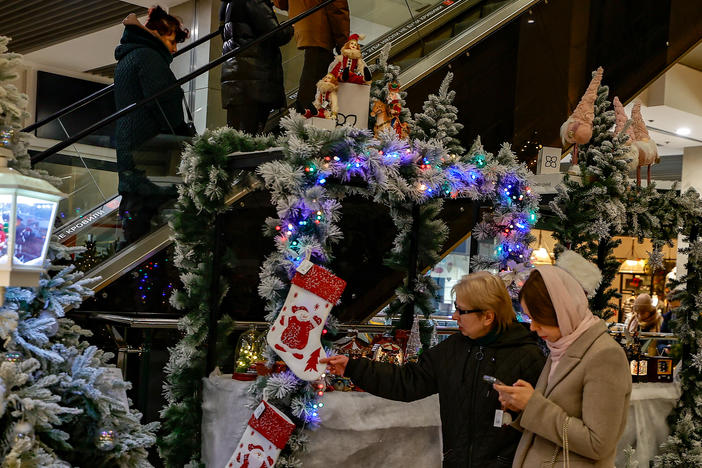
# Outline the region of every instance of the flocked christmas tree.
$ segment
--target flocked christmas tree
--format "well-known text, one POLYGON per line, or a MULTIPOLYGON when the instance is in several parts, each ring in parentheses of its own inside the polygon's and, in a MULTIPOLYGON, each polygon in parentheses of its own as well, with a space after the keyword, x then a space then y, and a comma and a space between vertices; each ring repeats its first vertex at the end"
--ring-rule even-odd
POLYGON ((598 266, 604 276, 596 293, 590 300, 590 308, 598 317, 607 318, 614 314, 609 301, 618 295, 610 286, 620 266, 612 251, 621 243, 613 238, 626 232, 627 213, 625 200, 631 187, 628 177, 628 162, 624 145, 627 137, 623 134, 616 134, 612 131, 615 121, 615 116, 608 99, 609 87, 600 84, 594 106, 593 134, 589 142, 579 146, 579 166, 581 177, 576 179, 566 175, 562 184, 556 187, 557 196, 549 205, 557 218, 548 224, 559 244, 556 251, 568 248, 575 251, 598 266))
MULTIPOLYGON (((371 65, 369 68, 373 75, 378 75, 378 79, 374 80, 371 84, 370 102, 371 108, 375 98, 387 104, 390 91, 389 87, 393 82, 400 86, 399 80, 400 68, 396 65, 388 63, 391 44, 387 43, 382 49, 376 64, 371 65)), ((411 123, 411 118, 410 112, 406 105, 405 98, 407 93, 400 90, 398 104, 402 107, 398 117, 401 123, 411 123)), ((374 120, 371 114, 369 117, 369 124, 372 129, 374 124, 374 120)))
POLYGON ((410 137, 422 140, 436 139, 441 142, 448 152, 453 155, 462 154, 466 151, 456 137, 463 127, 457 120, 458 109, 452 104, 455 97, 455 90, 449 90, 449 86, 453 78, 453 73, 448 73, 441 84, 438 93, 429 95, 423 106, 423 112, 415 114, 410 137))
POLYGON ((27 149, 27 141, 28 135, 20 132, 23 122, 29 115, 26 110, 28 102, 26 95, 20 92, 13 83, 18 77, 17 68, 21 63, 21 54, 8 52, 9 37, 0 36, 0 147, 11 146, 15 155, 15 159, 8 162, 9 166, 28 176, 35 177, 41 177, 55 185, 60 184, 60 179, 49 175, 46 171, 31 169, 31 161, 27 149))
POLYGON ((531 226, 536 223, 538 216, 539 197, 531 189, 529 182, 531 175, 525 164, 518 164, 516 156, 508 144, 504 143, 496 156, 484 149, 478 137, 469 151, 462 159, 487 174, 493 174, 497 181, 495 185, 499 196, 491 212, 485 213, 482 219, 473 229, 472 233, 478 241, 494 241, 494 251, 490 254, 476 254, 471 259, 471 271, 498 270, 505 282, 512 297, 516 298, 522 283, 528 275, 530 266, 529 261, 532 249, 528 246, 535 240, 531 232, 531 226))
MULTIPOLYGON (((699 237, 699 227, 702 222, 702 211, 699 196, 694 196, 696 202, 688 212, 688 226, 692 226, 685 241, 692 241, 681 251, 688 254, 687 273, 673 282, 673 300, 680 300, 680 306, 673 310, 674 316, 672 323, 672 329, 679 339, 679 347, 682 363, 679 376, 682 393, 674 411, 668 419, 671 427, 671 433, 667 440, 661 445, 659 454, 653 461, 654 468, 679 468, 697 466, 702 466, 702 320, 699 315, 702 302, 702 241, 699 237)), ((694 198, 688 193, 688 198, 694 198)))
MULTIPOLYGON (((130 408, 124 392, 129 386, 114 367, 106 364, 113 356, 91 345, 84 339, 92 334, 64 317, 64 307, 78 307, 84 298, 91 295, 90 280, 83 280, 71 265, 59 271, 47 264, 49 273, 43 274, 38 288, 8 288, 0 312, 0 337, 3 341, 0 357, 0 458, 3 467, 38 466, 44 467, 95 466, 99 467, 116 466, 148 467, 146 448, 155 443, 156 423, 144 426, 139 423, 141 415, 130 408)), ((3 145, 13 150, 15 157, 14 167, 27 175, 42 176, 40 172, 31 170, 25 142, 17 132, 25 115, 26 99, 9 81, 16 79, 15 68, 19 63, 19 55, 6 53, 8 38, 0 37, 0 128, 3 132, 3 145)), ((50 250, 51 255, 61 255, 60 251, 50 250)), ((59 180, 46 177, 50 181, 59 180)))

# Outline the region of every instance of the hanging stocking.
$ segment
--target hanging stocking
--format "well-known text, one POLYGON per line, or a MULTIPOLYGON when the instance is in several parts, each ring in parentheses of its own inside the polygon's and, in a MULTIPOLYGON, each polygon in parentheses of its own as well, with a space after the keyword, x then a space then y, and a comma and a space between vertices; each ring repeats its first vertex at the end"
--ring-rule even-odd
POLYGON ((234 453, 226 464, 224 468, 272 468, 276 463, 279 453, 285 446, 295 426, 293 422, 276 408, 265 401, 262 401, 251 417, 239 443, 234 453))
POLYGON ((325 358, 326 354, 321 345, 320 339, 323 328, 331 308, 339 299, 346 285, 345 281, 337 277, 327 270, 308 261, 303 261, 292 280, 291 288, 281 311, 267 335, 267 342, 285 362, 290 370, 299 378, 308 381, 317 381, 327 367, 318 363, 319 359, 325 358))

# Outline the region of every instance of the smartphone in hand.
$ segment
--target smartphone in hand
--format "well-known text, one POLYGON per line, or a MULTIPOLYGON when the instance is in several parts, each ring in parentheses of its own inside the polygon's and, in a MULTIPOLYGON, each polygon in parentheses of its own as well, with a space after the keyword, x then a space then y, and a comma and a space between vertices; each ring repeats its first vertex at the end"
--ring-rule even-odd
POLYGON ((483 375, 483 380, 491 384, 503 385, 507 385, 495 377, 487 375, 483 375))

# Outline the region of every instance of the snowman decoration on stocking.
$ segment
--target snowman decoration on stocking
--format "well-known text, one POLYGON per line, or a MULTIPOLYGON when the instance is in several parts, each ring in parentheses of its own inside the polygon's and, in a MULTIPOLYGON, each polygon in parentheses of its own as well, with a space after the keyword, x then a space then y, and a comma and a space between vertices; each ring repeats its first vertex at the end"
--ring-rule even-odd
POLYGON ((285 362, 288 367, 298 378, 308 381, 317 381, 326 368, 326 365, 320 365, 318 360, 327 357, 320 340, 323 328, 332 306, 338 302, 347 283, 325 269, 306 260, 298 268, 292 280, 291 288, 281 311, 268 333, 267 338, 268 343, 285 362))

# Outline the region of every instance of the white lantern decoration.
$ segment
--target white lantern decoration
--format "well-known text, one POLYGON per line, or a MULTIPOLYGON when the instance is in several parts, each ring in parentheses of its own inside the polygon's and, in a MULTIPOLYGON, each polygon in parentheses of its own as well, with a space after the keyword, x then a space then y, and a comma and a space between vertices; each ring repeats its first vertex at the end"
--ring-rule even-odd
POLYGON ((26 176, 12 169, 7 167, 7 160, 13 158, 13 153, 9 149, 0 147, 0 217, 2 224, 0 224, 0 306, 4 301, 4 294, 6 286, 27 287, 38 287, 40 273, 44 270, 44 261, 47 251, 58 203, 65 195, 45 180, 26 176))

